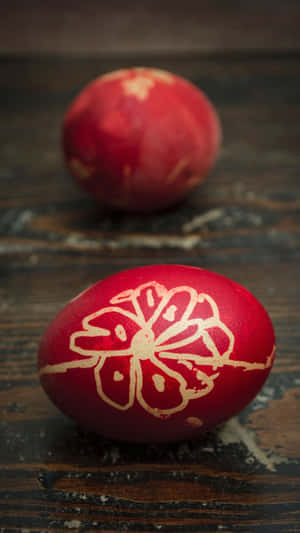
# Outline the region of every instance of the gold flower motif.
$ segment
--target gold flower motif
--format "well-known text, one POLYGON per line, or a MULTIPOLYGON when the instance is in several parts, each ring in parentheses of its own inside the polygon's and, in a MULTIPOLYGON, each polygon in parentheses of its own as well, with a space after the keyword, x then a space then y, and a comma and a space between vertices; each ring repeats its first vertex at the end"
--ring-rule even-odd
POLYGON ((163 285, 153 281, 122 292, 114 296, 110 301, 110 305, 86 316, 82 321, 82 329, 71 334, 69 341, 70 350, 80 355, 83 359, 45 366, 40 370, 40 374, 64 373, 73 368, 93 368, 97 393, 102 400, 114 408, 124 411, 130 409, 136 401, 147 413, 159 418, 165 418, 183 410, 190 401, 207 395, 211 392, 219 375, 218 369, 226 365, 242 368, 246 371, 255 370, 262 370, 271 366, 274 353, 274 349, 265 363, 246 362, 230 359, 234 346, 235 339, 233 333, 221 320, 217 304, 212 297, 204 293, 198 294, 194 288, 187 286, 178 286, 169 290, 163 285), (221 342, 217 342, 217 337, 222 338, 221 342))

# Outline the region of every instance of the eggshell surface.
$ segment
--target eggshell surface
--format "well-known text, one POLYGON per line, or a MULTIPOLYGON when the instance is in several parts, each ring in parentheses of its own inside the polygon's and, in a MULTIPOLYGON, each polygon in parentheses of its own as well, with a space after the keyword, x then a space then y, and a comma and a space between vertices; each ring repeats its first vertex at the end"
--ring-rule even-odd
POLYGON ((63 150, 67 168, 77 183, 102 204, 111 208, 135 211, 152 211, 170 206, 177 202, 201 182, 212 167, 218 154, 221 136, 221 129, 217 113, 206 95, 197 87, 183 78, 172 73, 156 69, 139 67, 124 69, 108 73, 95 79, 82 90, 70 105, 65 115, 63 125, 63 150))
POLYGON ((50 324, 41 341, 38 366, 42 385, 56 406, 83 426, 107 437, 131 441, 156 442, 193 438, 236 414, 250 402, 262 387, 271 369, 275 352, 275 340, 272 324, 267 313, 255 297, 241 286, 225 277, 203 269, 179 265, 156 265, 123 271, 96 283, 71 301, 50 324))

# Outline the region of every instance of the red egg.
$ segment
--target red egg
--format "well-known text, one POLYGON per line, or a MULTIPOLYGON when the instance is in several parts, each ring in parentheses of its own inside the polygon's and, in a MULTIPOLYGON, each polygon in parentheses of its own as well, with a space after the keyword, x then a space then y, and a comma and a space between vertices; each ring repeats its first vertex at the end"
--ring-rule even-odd
POLYGON ((197 437, 200 433, 213 427, 239 412, 253 399, 263 385, 270 371, 274 359, 275 343, 273 328, 267 313, 254 296, 241 286, 224 277, 203 269, 177 265, 159 265, 133 269, 116 274, 93 285, 69 303, 50 324, 42 339, 39 354, 39 368, 41 383, 53 402, 65 413, 87 428, 108 437, 131 441, 168 441, 197 437))
POLYGON ((63 147, 67 166, 76 181, 103 204, 111 207, 139 211, 151 211, 169 206, 177 202, 202 181, 214 163, 219 149, 221 133, 219 120, 213 106, 203 92, 187 80, 165 71, 148 68, 131 68, 112 72, 100 77, 89 84, 72 103, 65 117, 63 128, 63 147))

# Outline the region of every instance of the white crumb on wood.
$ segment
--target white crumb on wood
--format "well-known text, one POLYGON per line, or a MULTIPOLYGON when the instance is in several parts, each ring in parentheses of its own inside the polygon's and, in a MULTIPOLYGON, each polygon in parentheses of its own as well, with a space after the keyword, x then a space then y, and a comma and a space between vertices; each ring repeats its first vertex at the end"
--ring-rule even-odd
POLYGON ((119 449, 115 446, 113 446, 110 450, 110 455, 112 462, 112 464, 114 464, 118 461, 120 457, 120 453, 119 449))
POLYGON ((77 520, 69 520, 64 522, 64 526, 70 529, 76 529, 80 527, 81 525, 81 521, 77 520))
POLYGON ((273 387, 265 386, 264 386, 263 390, 267 395, 272 396, 274 395, 275 389, 273 387))
POLYGON ((22 230, 26 223, 30 221, 33 217, 34 215, 32 211, 30 210, 24 210, 18 215, 12 224, 11 228, 13 232, 17 232, 21 230, 22 230))
MULTIPOLYGON (((71 249, 80 251, 103 250, 134 249, 138 248, 151 249, 159 249, 163 248, 174 249, 191 250, 195 248, 201 243, 201 247, 207 247, 207 244, 200 235, 147 235, 143 234, 135 235, 129 235, 119 238, 108 238, 102 237, 91 239, 86 239, 82 234, 72 233, 66 237, 64 241, 55 244, 51 243, 50 248, 53 250, 60 250, 65 246, 71 249)), ((0 255, 12 253, 33 253, 38 245, 34 243, 21 243, 7 242, 0 245, 0 255)))
POLYGON ((224 210, 220 208, 216 208, 208 211, 200 215, 195 216, 191 221, 187 222, 182 226, 182 230, 184 233, 188 233, 196 229, 200 228, 207 223, 210 222, 214 221, 222 217, 224 213, 224 210))
POLYGON ((87 239, 79 234, 75 233, 72 233, 65 239, 64 244, 72 248, 82 250, 90 250, 94 249, 98 250, 107 249, 116 250, 114 249, 135 248, 141 248, 159 249, 164 247, 169 248, 178 248, 188 250, 195 248, 202 240, 201 236, 196 235, 192 236, 146 235, 147 234, 135 235, 128 235, 118 239, 107 239, 103 238, 97 239, 87 239))
POLYGON ((263 395, 258 395, 257 398, 260 402, 267 402, 271 399, 267 396, 263 395))

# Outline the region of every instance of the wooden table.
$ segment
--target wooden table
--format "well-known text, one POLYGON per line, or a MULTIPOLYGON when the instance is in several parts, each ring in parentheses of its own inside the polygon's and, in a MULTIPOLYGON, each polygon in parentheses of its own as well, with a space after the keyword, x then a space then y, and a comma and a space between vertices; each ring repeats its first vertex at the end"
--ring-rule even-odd
MULTIPOLYGON (((128 59, 115 56, 109 59, 2 58, 0 65, 0 160, 1 348, 0 533, 57 532, 160 532, 284 533, 300 531, 300 359, 300 305, 300 182, 299 178, 300 100, 300 69, 299 56, 285 52, 276 54, 195 55, 145 57, 142 63, 170 70, 187 77, 205 90, 217 107, 223 124, 224 140, 219 162, 204 184, 181 205, 165 212, 148 216, 105 212, 73 184, 63 167, 59 144, 61 123, 67 104, 86 82, 103 72, 128 65, 128 59), (36 372, 36 356, 40 338, 47 324, 74 295, 98 280, 123 269, 153 263, 179 263, 205 267, 234 279, 252 291, 266 307, 275 325, 278 347, 276 363, 264 388, 251 405, 236 418, 198 441, 159 446, 133 445, 113 442, 85 433, 53 407, 41 388, 36 372)), ((130 65, 140 61, 131 56, 130 65)))

